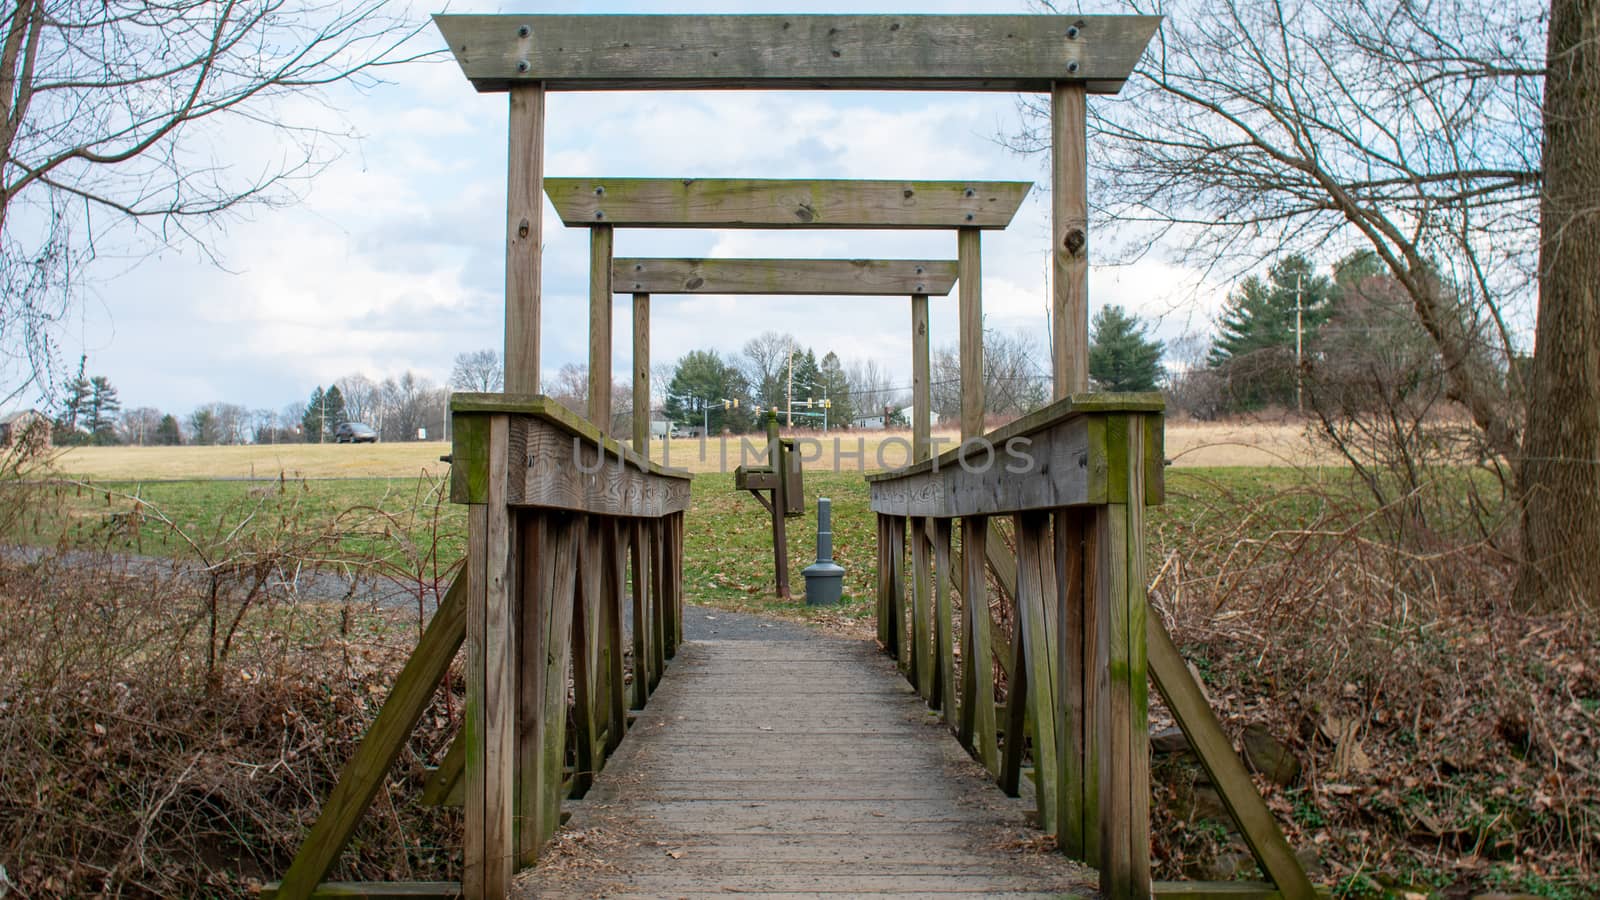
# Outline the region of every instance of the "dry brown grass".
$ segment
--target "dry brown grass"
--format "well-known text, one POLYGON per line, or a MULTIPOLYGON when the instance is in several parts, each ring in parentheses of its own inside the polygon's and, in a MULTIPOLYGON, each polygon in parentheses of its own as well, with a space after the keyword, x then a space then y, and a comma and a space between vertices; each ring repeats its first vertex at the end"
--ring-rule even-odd
MULTIPOLYGON (((99 480, 277 477, 280 473, 297 478, 350 477, 413 477, 425 473, 438 477, 449 467, 439 459, 451 451, 445 441, 348 445, 291 444, 212 447, 81 447, 59 451, 52 465, 63 474, 99 480)), ((1183 423, 1168 423, 1166 438, 1167 454, 1175 466, 1272 466, 1337 465, 1343 462, 1311 439, 1305 425, 1291 422, 1183 423)), ((806 432, 792 434, 814 441, 805 443, 806 467, 812 470, 871 471, 904 464, 909 454, 910 431, 806 432)), ((700 439, 683 438, 668 442, 672 464, 695 473, 730 471, 742 462, 761 464, 759 454, 765 439, 754 436, 700 439)), ((933 435, 943 449, 958 443, 958 433, 940 430, 933 435)), ((651 447, 651 458, 659 463, 664 459, 659 441, 651 447)))

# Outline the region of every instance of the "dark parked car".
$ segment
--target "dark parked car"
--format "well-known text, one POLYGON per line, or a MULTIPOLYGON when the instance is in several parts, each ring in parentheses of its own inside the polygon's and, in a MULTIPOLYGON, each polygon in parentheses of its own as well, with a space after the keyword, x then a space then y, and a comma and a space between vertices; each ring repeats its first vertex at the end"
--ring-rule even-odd
POLYGON ((377 432, 369 426, 358 422, 347 422, 340 425, 336 432, 336 443, 346 443, 377 442, 378 438, 377 432))

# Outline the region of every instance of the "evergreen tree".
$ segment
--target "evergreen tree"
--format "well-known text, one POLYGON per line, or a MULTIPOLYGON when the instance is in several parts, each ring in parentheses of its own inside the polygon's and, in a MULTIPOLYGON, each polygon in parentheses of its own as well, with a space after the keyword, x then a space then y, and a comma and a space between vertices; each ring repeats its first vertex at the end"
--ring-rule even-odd
MULTIPOLYGON (((302 418, 302 432, 305 443, 320 443, 324 441, 323 428, 326 412, 324 391, 319 384, 312 393, 302 418)), ((337 426, 337 422, 328 422, 330 430, 337 426)))
POLYGON ((1233 405, 1239 408, 1256 408, 1270 403, 1293 404, 1298 376, 1295 355, 1298 317, 1302 343, 1307 345, 1329 313, 1331 298, 1336 288, 1332 280, 1315 272, 1309 260, 1296 254, 1280 259, 1269 268, 1265 281, 1250 275, 1230 296, 1217 323, 1217 332, 1209 356, 1209 365, 1225 377, 1233 405))
POLYGON ((326 409, 325 421, 330 435, 336 432, 338 425, 348 420, 344 398, 338 385, 334 384, 327 389, 323 396, 323 402, 326 409))
POLYGON ((155 444, 169 446, 181 445, 182 437, 177 419, 172 414, 166 414, 161 419, 155 434, 155 444))
POLYGON ((209 446, 219 443, 220 429, 216 414, 209 405, 195 410, 189 417, 189 424, 194 436, 194 443, 203 446, 209 446))
POLYGON ((1116 304, 1102 309, 1093 319, 1089 360, 1089 375, 1103 391, 1150 391, 1155 389, 1161 373, 1160 360, 1164 350, 1164 343, 1147 337, 1147 325, 1116 304))
POLYGON ((665 413, 670 420, 682 426, 695 427, 708 424, 713 434, 725 429, 736 433, 750 430, 751 406, 746 379, 736 366, 724 360, 714 350, 690 351, 680 360, 668 385, 665 413), (723 408, 723 399, 739 400, 739 408, 723 408), (702 404, 707 405, 706 411, 702 412, 702 404))
POLYGON ((115 429, 116 415, 122 409, 118 393, 105 376, 95 376, 90 383, 90 395, 83 412, 83 426, 89 432, 90 440, 97 444, 114 444, 118 442, 115 429))
POLYGON ((819 397, 828 399, 831 404, 826 420, 831 427, 850 423, 856 414, 850 396, 849 381, 839 358, 834 352, 828 351, 819 364, 819 397))
POLYGON ((80 426, 80 420, 89 401, 92 388, 91 383, 85 373, 86 356, 81 356, 78 370, 75 376, 65 384, 61 411, 55 423, 55 443, 60 444, 74 444, 84 441, 80 426))

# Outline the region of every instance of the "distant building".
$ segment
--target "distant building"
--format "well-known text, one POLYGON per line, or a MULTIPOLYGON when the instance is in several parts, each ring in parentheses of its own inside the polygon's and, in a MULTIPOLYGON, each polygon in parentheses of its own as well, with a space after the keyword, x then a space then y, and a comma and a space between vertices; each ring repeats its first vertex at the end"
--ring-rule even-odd
POLYGON ((34 451, 45 449, 51 447, 51 422, 49 418, 36 410, 29 409, 8 414, 0 419, 0 447, 7 449, 22 447, 34 451))

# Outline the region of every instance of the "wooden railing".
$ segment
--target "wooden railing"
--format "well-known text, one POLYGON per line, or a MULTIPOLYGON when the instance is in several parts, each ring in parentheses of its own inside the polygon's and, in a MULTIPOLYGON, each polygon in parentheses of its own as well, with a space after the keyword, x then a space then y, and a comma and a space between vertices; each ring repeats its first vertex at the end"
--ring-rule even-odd
POLYGON ((682 639, 682 523, 689 496, 689 475, 666 471, 627 450, 554 401, 540 396, 457 394, 453 399, 452 501, 468 505, 468 564, 450 589, 281 884, 268 887, 263 896, 287 897, 389 895, 403 888, 405 896, 505 896, 517 868, 533 864, 561 821, 562 800, 583 794, 621 741, 628 724, 628 707, 643 708, 682 639), (424 787, 423 802, 464 807, 463 883, 380 885, 322 885, 462 644, 466 644, 466 705, 460 734, 424 787))
POLYGON ((1171 712, 1188 734, 1272 884, 1230 886, 1221 896, 1311 897, 1311 887, 1160 622, 1147 608, 1144 558, 1144 509, 1163 501, 1163 408, 1159 395, 1078 394, 908 469, 868 476, 879 536, 878 638, 931 708, 939 710, 971 754, 991 771, 1007 794, 1017 795, 1030 760, 1040 827, 1056 836, 1062 851, 1100 868, 1103 893, 1117 899, 1193 893, 1194 884, 1151 884, 1148 687, 1152 673, 1171 712), (1011 612, 1012 638, 1008 644, 990 616, 990 572, 1011 612), (1005 708, 995 709, 995 667, 1007 676, 1005 708), (1012 549, 995 519, 1010 516, 1012 549))

